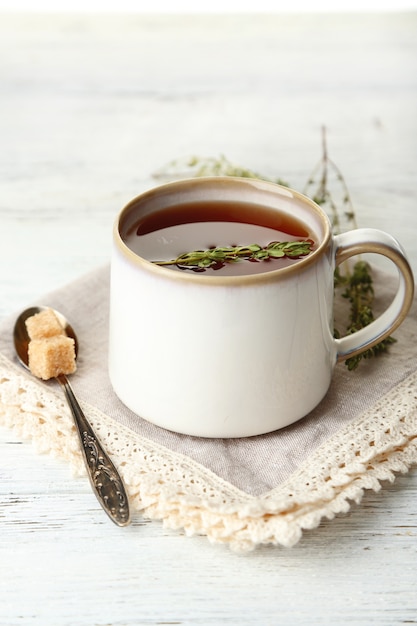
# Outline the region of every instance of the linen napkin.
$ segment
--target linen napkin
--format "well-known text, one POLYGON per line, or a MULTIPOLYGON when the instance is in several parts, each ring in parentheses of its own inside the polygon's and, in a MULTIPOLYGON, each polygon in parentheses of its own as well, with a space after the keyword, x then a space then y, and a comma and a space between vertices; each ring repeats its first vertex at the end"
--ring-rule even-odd
MULTIPOLYGON (((177 434, 153 425, 134 414, 122 404, 112 390, 107 371, 109 282, 109 269, 106 265, 28 305, 47 305, 57 308, 70 320, 77 333, 80 347, 77 372, 70 378, 73 388, 87 416, 125 480, 133 513, 162 521, 167 527, 185 530, 186 535, 203 534, 212 542, 227 544, 235 551, 249 551, 262 544, 292 546, 300 539, 304 530, 316 528, 324 516, 331 519, 338 513, 349 511, 351 501, 359 503, 365 489, 379 490, 383 480, 393 481, 397 472, 406 473, 417 460, 417 417, 416 300, 409 316, 394 335, 397 340, 386 354, 362 362, 357 370, 349 372, 343 364, 337 364, 329 392, 318 407, 296 424, 266 435, 237 439, 204 439, 177 434)), ((16 315, 0 323, 0 424, 13 428, 21 438, 31 439, 39 451, 53 454, 67 461, 76 473, 85 472, 71 415, 58 385, 53 381, 45 383, 25 372, 14 355, 12 331, 16 315)), ((396 289, 396 278, 373 269, 379 308, 383 311, 396 289)), ((336 315, 343 316, 345 304, 337 300, 336 315)))

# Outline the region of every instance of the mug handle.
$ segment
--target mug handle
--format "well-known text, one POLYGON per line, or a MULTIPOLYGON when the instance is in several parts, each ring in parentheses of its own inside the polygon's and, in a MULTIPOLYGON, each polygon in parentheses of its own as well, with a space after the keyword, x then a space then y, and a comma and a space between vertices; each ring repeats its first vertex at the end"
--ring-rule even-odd
POLYGON ((414 292, 414 280, 412 271, 401 245, 390 235, 377 229, 361 228, 334 236, 336 266, 355 255, 366 253, 376 253, 387 257, 396 265, 399 271, 399 282, 396 294, 392 302, 385 312, 367 326, 354 333, 335 340, 338 362, 342 361, 359 354, 375 345, 389 336, 404 320, 412 304, 414 292))

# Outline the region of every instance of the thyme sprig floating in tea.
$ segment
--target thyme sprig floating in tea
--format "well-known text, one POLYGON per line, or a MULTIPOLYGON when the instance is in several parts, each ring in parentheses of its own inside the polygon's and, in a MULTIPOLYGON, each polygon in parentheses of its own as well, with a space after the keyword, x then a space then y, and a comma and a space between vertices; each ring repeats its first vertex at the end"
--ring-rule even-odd
POLYGON ((155 261, 154 263, 162 266, 175 265, 181 269, 191 269, 203 271, 208 268, 219 269, 227 263, 232 263, 244 260, 255 262, 266 261, 273 259, 286 257, 295 259, 310 254, 313 243, 310 239, 302 241, 280 242, 274 241, 263 247, 257 244, 253 244, 246 246, 214 247, 203 250, 198 250, 181 254, 175 259, 167 261, 155 261))
MULTIPOLYGON (((357 221, 350 193, 343 174, 336 164, 329 157, 327 147, 326 128, 322 127, 322 155, 309 177, 303 192, 321 206, 328 214, 335 232, 339 233, 350 228, 358 228, 357 221), (339 186, 337 194, 330 187, 334 182, 339 186)), ((355 261, 352 268, 348 260, 335 270, 334 277, 335 293, 350 303, 349 321, 346 332, 353 333, 370 324, 374 318, 372 309, 375 295, 371 268, 369 264, 362 260, 355 261)), ((275 179, 261 175, 247 168, 234 165, 224 156, 217 158, 204 158, 193 156, 187 159, 173 161, 153 175, 157 178, 175 178, 187 176, 225 176, 254 178, 278 183, 285 186, 290 186, 280 178, 275 179)), ((395 339, 388 337, 373 347, 354 357, 347 359, 345 363, 349 370, 355 370, 362 359, 368 359, 386 352, 395 339)), ((335 336, 341 336, 341 333, 335 328, 335 336)))

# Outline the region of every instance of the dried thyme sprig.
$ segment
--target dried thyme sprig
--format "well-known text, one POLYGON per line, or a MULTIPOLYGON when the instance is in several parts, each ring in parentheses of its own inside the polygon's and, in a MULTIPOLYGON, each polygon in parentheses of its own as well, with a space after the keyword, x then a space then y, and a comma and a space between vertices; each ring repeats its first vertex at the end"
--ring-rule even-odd
MULTIPOLYGON (((342 215, 345 219, 346 228, 357 228, 358 226, 352 200, 345 180, 339 168, 328 156, 326 136, 326 130, 323 126, 322 133, 322 156, 309 178, 305 188, 303 192, 311 197, 318 204, 328 212, 334 231, 339 234, 343 229, 342 215), (330 190, 329 181, 333 176, 338 183, 343 211, 339 210, 338 203, 330 190), (315 192, 310 189, 312 185, 316 185, 315 192), (319 173, 318 182, 315 180, 319 173)), ((373 282, 370 265, 362 260, 357 260, 351 269, 348 259, 335 270, 334 277, 335 290, 341 292, 341 296, 349 301, 350 305, 349 323, 347 329, 347 333, 353 333, 370 324, 374 319, 372 308, 374 299, 374 293, 373 282)), ((355 370, 362 359, 367 359, 387 351, 389 345, 396 341, 392 337, 388 337, 373 347, 354 357, 348 359, 344 362, 349 370, 355 370)), ((340 332, 335 328, 335 337, 341 337, 340 332)))
POLYGON ((334 232, 338 233, 349 228, 357 229, 358 225, 350 193, 346 182, 343 175, 337 165, 328 156, 326 132, 326 128, 322 127, 322 155, 309 177, 307 182, 303 190, 304 194, 309 196, 318 204, 324 208, 328 214, 331 220, 334 232), (337 199, 330 189, 330 184, 334 182, 338 183, 338 194, 337 199), (339 203, 343 209, 339 211, 339 203), (315 185, 315 190, 310 188, 315 185))
POLYGON ((268 178, 259 174, 251 169, 234 164, 223 155, 216 157, 200 157, 195 155, 186 158, 173 160, 154 173, 153 177, 157 179, 173 179, 188 177, 223 176, 250 178, 265 180, 286 186, 289 186, 286 182, 279 178, 268 178))
MULTIPOLYGON (((374 320, 374 315, 372 309, 374 294, 373 281, 369 264, 361 260, 354 264, 352 272, 348 275, 343 275, 337 269, 335 273, 335 282, 336 288, 342 289, 341 296, 349 301, 350 305, 350 310, 349 323, 346 329, 348 333, 354 333, 368 325, 374 320)), ((371 348, 358 355, 350 358, 344 361, 349 371, 356 369, 362 359, 367 359, 380 354, 386 352, 391 344, 397 342, 394 338, 389 336, 371 348)), ((335 329, 335 336, 340 338, 340 333, 335 329)))
POLYGON ((154 261, 154 263, 161 266, 174 265, 184 269, 191 269, 196 268, 202 270, 212 267, 218 269, 228 263, 238 262, 242 260, 255 261, 265 261, 276 258, 281 258, 286 257, 295 259, 310 254, 313 243, 310 239, 302 241, 280 242, 274 241, 263 247, 257 244, 252 244, 248 246, 215 247, 204 250, 198 250, 181 254, 175 259, 167 261, 154 261))

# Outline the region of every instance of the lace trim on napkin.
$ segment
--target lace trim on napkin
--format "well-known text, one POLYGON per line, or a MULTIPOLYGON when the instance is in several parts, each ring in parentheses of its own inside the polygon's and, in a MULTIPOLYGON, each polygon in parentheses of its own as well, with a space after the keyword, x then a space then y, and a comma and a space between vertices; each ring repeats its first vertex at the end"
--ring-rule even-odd
MULTIPOLYGON (((83 404, 89 419, 124 477, 133 510, 140 511, 149 518, 163 520, 167 527, 184 530, 187 535, 205 534, 211 542, 227 544, 236 551, 248 551, 262 544, 292 546, 301 538, 303 530, 317 527, 323 517, 332 519, 337 513, 349 511, 351 500, 359 504, 365 489, 379 490, 381 480, 393 481, 396 472, 406 473, 412 464, 417 463, 417 372, 415 372, 366 412, 343 428, 313 452, 301 466, 280 486, 258 497, 246 494, 194 461, 146 439, 110 419, 94 407, 83 404)), ((0 424, 13 429, 19 437, 32 440, 38 452, 49 453, 69 463, 75 474, 82 475, 85 471, 72 418, 63 396, 48 385, 42 385, 28 376, 0 354, 0 424)))

